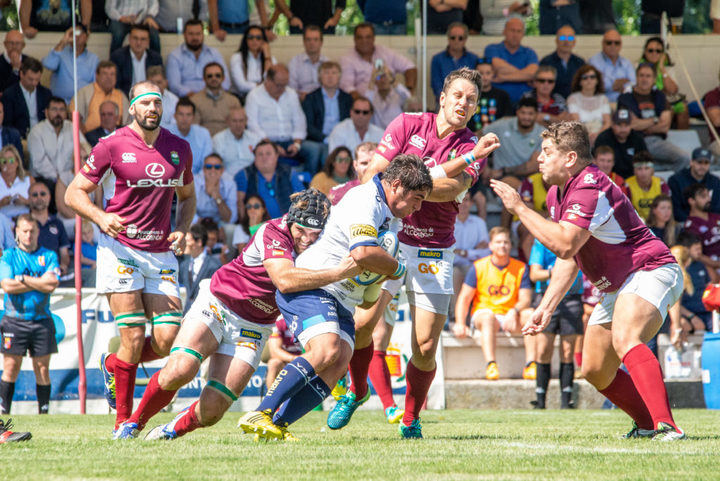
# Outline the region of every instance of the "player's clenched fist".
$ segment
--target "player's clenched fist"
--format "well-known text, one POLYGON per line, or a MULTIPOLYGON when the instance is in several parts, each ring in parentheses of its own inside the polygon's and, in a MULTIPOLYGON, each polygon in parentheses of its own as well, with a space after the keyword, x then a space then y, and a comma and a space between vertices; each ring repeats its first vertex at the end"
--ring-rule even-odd
POLYGON ((113 238, 117 237, 119 233, 123 232, 125 228, 123 224, 124 219, 118 215, 114 213, 102 213, 97 223, 101 230, 108 235, 113 238))
POLYGON ((480 138, 478 142, 473 149, 473 153, 476 159, 486 158, 487 157, 498 148, 500 147, 500 142, 498 137, 493 133, 489 133, 480 138))

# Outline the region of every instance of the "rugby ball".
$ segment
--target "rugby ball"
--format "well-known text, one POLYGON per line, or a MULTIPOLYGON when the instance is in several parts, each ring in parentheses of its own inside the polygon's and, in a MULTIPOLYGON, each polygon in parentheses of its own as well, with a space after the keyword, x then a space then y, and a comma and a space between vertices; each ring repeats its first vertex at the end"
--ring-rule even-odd
MULTIPOLYGON (((378 244, 389 254, 396 259, 399 252, 399 242, 397 236, 394 232, 386 230, 381 230, 378 235, 378 244)), ((382 280, 387 276, 366 270, 354 278, 354 281, 360 285, 365 286, 373 284, 382 280)))

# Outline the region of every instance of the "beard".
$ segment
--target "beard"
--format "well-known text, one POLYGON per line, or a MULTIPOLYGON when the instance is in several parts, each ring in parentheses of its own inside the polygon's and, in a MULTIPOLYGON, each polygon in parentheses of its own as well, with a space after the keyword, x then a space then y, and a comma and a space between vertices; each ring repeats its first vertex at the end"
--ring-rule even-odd
POLYGON ((711 211, 711 202, 707 202, 703 207, 702 205, 701 211, 707 213, 711 211))
POLYGON ((144 129, 150 131, 157 129, 160 125, 162 114, 158 114, 157 119, 150 119, 147 117, 142 118, 136 115, 134 120, 144 129))
POLYGON ((195 52, 201 49, 203 45, 202 42, 198 44, 191 44, 186 42, 186 45, 188 49, 194 52, 195 52))

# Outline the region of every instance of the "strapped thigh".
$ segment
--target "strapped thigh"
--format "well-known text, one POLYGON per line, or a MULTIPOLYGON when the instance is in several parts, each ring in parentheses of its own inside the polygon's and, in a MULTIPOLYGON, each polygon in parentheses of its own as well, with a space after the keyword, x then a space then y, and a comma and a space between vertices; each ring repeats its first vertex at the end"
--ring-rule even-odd
POLYGON ((218 392, 226 398, 233 402, 238 400, 238 396, 233 393, 229 388, 222 383, 214 379, 209 379, 206 385, 207 388, 211 388, 218 392))
POLYGON ((179 346, 171 348, 170 354, 176 353, 184 354, 189 356, 196 360, 198 364, 201 364, 203 360, 203 355, 199 352, 193 349, 186 347, 179 346))
POLYGON ((115 315, 115 320, 117 323, 118 328, 145 327, 147 320, 145 313, 146 312, 140 311, 128 313, 121 314, 115 315))
POLYGON ((158 314, 153 316, 152 321, 153 326, 164 325, 171 325, 180 326, 182 318, 182 312, 173 310, 158 314))

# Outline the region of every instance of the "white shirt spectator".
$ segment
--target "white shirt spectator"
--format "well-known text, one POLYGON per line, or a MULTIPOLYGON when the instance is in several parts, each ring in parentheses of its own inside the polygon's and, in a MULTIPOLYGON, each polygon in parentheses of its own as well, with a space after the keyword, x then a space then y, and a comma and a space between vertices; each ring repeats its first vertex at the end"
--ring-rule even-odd
POLYGON ((340 62, 342 70, 342 75, 340 83, 340 88, 347 92, 357 91, 363 96, 368 88, 376 60, 380 57, 393 74, 402 73, 415 67, 412 61, 381 45, 375 45, 375 49, 370 63, 363 59, 354 47, 341 58, 340 62))
POLYGON ((318 79, 318 68, 324 62, 328 61, 327 57, 321 54, 317 62, 313 63, 306 52, 302 52, 291 59, 288 65, 289 73, 289 86, 298 92, 307 93, 311 92, 320 87, 318 79))
MULTIPOLYGON (((233 92, 246 94, 259 85, 264 79, 264 71, 260 59, 260 53, 256 58, 252 53, 248 52, 247 61, 247 71, 243 67, 242 56, 240 52, 235 52, 230 59, 230 72, 232 83, 232 90, 233 92)), ((276 59, 272 56, 271 63, 276 64, 276 59)))
MULTIPOLYGON (((73 152, 72 121, 64 120, 60 134, 56 135, 55 129, 47 119, 40 122, 29 131, 28 138, 28 148, 30 156, 30 172, 33 177, 43 177, 49 179, 56 180, 63 171, 73 172, 73 152)), ((82 133, 80 133, 80 142, 86 153, 91 151, 90 147, 82 133)))
POLYGON ((376 89, 366 91, 366 96, 371 102, 374 111, 372 119, 372 123, 384 129, 387 128, 388 124, 403 112, 403 107, 408 99, 411 95, 410 91, 399 82, 389 93, 384 99, 381 96, 376 89))
POLYGON ((229 128, 227 128, 217 133, 212 139, 214 152, 220 155, 223 160, 226 174, 233 178, 237 172, 246 168, 254 162, 254 156, 253 152, 256 145, 262 138, 258 135, 246 129, 240 139, 236 138, 229 128))
POLYGON ((329 152, 340 146, 345 146, 353 153, 358 144, 365 142, 380 142, 380 141, 385 130, 371 123, 368 125, 368 129, 363 139, 361 138, 355 127, 351 118, 344 120, 335 126, 328 137, 328 148, 329 152))
POLYGON ((138 60, 135 54, 131 53, 130 57, 131 59, 133 71, 133 85, 146 80, 146 67, 147 49, 143 53, 142 57, 138 60))
POLYGON ((147 17, 155 17, 159 11, 159 4, 158 0, 106 0, 105 5, 105 12, 110 19, 118 21, 123 16, 136 15, 135 22, 140 23, 147 17))
POLYGON ((599 133, 603 124, 603 114, 611 115, 610 103, 604 94, 600 94, 589 97, 584 96, 581 92, 575 92, 568 97, 567 102, 568 113, 579 114, 579 121, 583 123, 590 133, 599 133))
MULTIPOLYGON (((205 189, 205 177, 201 174, 197 174, 194 179, 196 196, 196 215, 193 223, 197 222, 200 218, 209 217, 220 225, 224 224, 220 217, 217 202, 211 197, 207 193, 205 189)), ((237 219, 237 189, 234 181, 229 177, 223 175, 220 179, 220 195, 231 211, 231 217, 229 223, 234 223, 237 219)))
MULTIPOLYGON (((19 195, 27 199, 29 196, 30 180, 30 176, 26 175, 24 179, 20 179, 18 175, 11 186, 7 185, 4 180, 0 179, 0 199, 9 196, 19 195)), ((29 206, 17 205, 11 201, 8 205, 0 208, 0 212, 9 218, 12 218, 20 214, 29 212, 29 206)))
POLYGON ((175 111, 179 99, 175 94, 168 89, 164 89, 162 96, 163 110, 163 114, 161 120, 161 126, 167 129, 177 124, 174 118, 175 111))
POLYGON ((268 138, 274 141, 285 141, 295 139, 305 139, 307 134, 307 127, 305 115, 301 107, 297 93, 288 87, 277 101, 268 94, 264 84, 260 84, 248 93, 245 107, 248 120, 248 128, 263 138, 268 138))
POLYGON ((490 251, 488 248, 474 249, 480 242, 489 242, 489 237, 486 223, 483 219, 476 215, 470 214, 465 222, 456 219, 454 235, 456 240, 455 249, 467 250, 467 258, 456 254, 454 260, 454 265, 468 265, 480 258, 490 255, 490 251))

